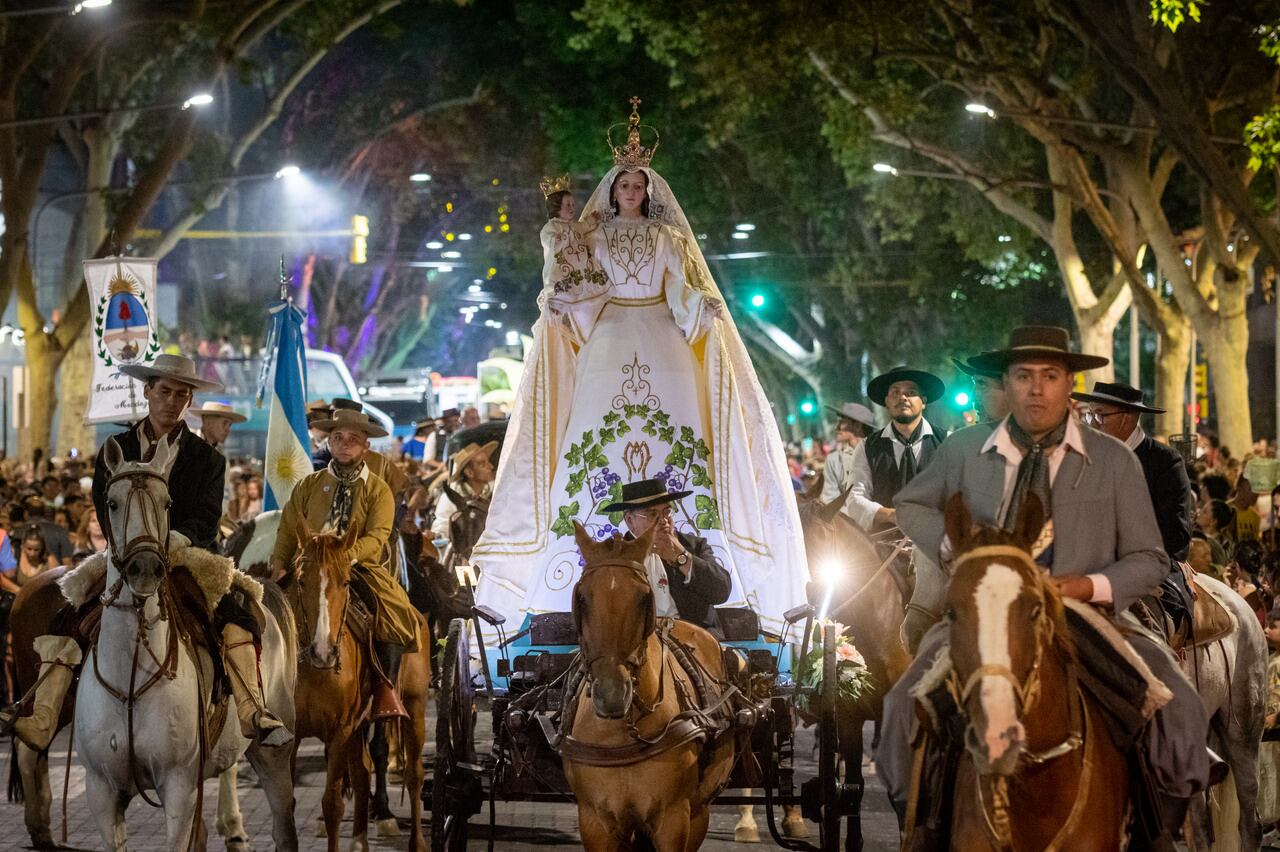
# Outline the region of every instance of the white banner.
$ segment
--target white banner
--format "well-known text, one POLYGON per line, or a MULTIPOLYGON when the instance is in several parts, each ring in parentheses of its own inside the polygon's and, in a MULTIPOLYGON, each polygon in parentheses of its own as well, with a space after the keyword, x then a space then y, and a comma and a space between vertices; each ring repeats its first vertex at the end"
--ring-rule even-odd
POLYGON ((148 414, 142 383, 121 373, 121 365, 149 365, 160 352, 155 304, 157 258, 115 258, 85 260, 84 273, 89 291, 92 315, 91 331, 94 366, 86 423, 129 422, 148 414))

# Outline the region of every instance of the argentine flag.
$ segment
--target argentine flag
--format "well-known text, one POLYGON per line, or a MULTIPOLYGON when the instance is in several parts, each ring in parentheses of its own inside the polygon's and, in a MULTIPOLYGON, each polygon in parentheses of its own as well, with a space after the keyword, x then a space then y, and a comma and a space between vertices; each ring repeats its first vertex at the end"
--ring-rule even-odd
POLYGON ((274 322, 269 340, 276 344, 273 355, 274 367, 273 392, 271 396, 266 446, 264 511, 281 508, 288 500, 296 483, 313 471, 305 407, 305 391, 307 383, 304 325, 306 313, 289 300, 276 303, 270 310, 274 322))

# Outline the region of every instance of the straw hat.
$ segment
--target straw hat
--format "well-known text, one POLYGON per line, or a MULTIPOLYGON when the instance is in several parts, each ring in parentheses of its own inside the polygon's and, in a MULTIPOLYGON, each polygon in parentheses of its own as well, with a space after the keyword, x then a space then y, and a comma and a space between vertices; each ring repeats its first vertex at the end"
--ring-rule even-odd
POLYGON ((498 441, 491 441, 484 444, 474 443, 466 445, 451 455, 450 462, 452 469, 451 479, 456 479, 462 477, 466 467, 471 461, 477 458, 491 455, 498 445, 498 441))
POLYGON ((234 424, 242 423, 248 420, 246 416, 236 411, 230 404, 220 401, 206 401, 198 408, 190 408, 187 413, 200 418, 211 417, 222 417, 228 419, 234 424))
POLYGON ((364 432, 368 437, 373 438, 385 437, 388 433, 367 415, 361 412, 350 409, 337 409, 333 413, 331 418, 313 422, 310 426, 318 431, 327 433, 340 429, 359 431, 364 432))
POLYGON ((200 378, 197 374, 195 362, 185 356, 163 353, 158 355, 151 365, 121 365, 120 372, 133 378, 145 381, 150 379, 167 378, 188 385, 196 391, 220 391, 224 388, 221 383, 200 378))

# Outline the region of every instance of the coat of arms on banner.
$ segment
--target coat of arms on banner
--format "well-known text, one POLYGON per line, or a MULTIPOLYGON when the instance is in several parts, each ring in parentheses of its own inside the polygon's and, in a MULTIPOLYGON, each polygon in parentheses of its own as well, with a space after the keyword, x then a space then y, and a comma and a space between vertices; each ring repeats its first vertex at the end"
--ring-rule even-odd
POLYGON ((159 353, 160 346, 151 321, 151 308, 145 288, 128 270, 118 269, 111 277, 99 300, 96 313, 95 334, 98 355, 107 367, 148 362, 159 353))

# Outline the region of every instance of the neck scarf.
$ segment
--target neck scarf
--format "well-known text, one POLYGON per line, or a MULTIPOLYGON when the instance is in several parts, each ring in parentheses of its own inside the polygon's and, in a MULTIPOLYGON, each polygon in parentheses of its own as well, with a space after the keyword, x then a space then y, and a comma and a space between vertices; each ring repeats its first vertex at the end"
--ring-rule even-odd
POLYGON ((891 426, 891 432, 895 440, 903 445, 903 454, 899 464, 900 488, 906 485, 915 477, 917 462, 914 447, 921 439, 924 422, 922 417, 909 437, 903 437, 895 426, 891 426))
POLYGON ((1069 414, 1061 423, 1037 442, 1020 427, 1011 415, 1007 421, 1008 433, 1014 444, 1025 453, 1019 465, 1013 493, 1001 525, 1007 531, 1012 531, 1027 493, 1035 494, 1040 500, 1044 509, 1046 521, 1052 517, 1052 495, 1050 483, 1048 453, 1064 441, 1069 418, 1069 414))
POLYGON ((355 486, 365 468, 363 459, 353 464, 347 465, 339 464, 336 459, 331 459, 327 469, 336 478, 337 484, 327 524, 332 531, 339 535, 345 534, 351 518, 355 486))

